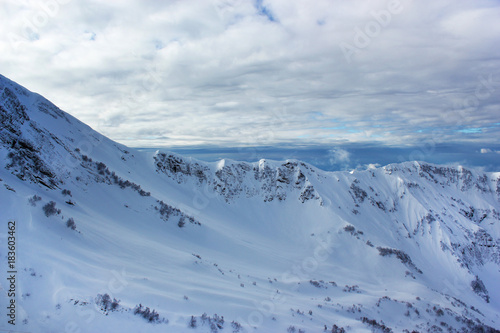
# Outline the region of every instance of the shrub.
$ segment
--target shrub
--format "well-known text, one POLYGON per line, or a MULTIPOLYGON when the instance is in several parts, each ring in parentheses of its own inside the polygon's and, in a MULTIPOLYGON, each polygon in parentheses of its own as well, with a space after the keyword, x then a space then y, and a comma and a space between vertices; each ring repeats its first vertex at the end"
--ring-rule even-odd
POLYGON ((192 328, 196 328, 197 326, 197 322, 196 317, 192 316, 191 317, 188 327, 192 328))
POLYGON ((35 195, 33 197, 29 198, 29 203, 33 206, 35 207, 37 202, 42 200, 43 199, 39 196, 35 195))
POLYGON ((377 247, 378 252, 379 251, 380 256, 389 256, 396 255, 396 256, 402 263, 415 270, 419 273, 422 274, 423 272, 419 269, 416 266, 412 261, 408 254, 402 251, 397 249, 387 248, 377 247))
POLYGON ((325 284, 323 280, 317 281, 313 280, 309 280, 310 284, 317 288, 322 288, 327 289, 327 285, 326 287, 325 284))
POLYGON ((106 315, 110 312, 117 311, 119 307, 119 303, 120 301, 115 299, 114 297, 112 301, 111 298, 108 293, 104 294, 98 294, 96 299, 96 303, 106 315))
POLYGON ((377 321, 372 319, 368 319, 367 317, 362 317, 361 320, 364 323, 368 324, 368 325, 373 327, 374 330, 377 330, 385 333, 389 333, 394 332, 390 328, 386 326, 382 323, 378 323, 377 321))
POLYGON ((64 189, 63 188, 62 193, 64 196, 69 195, 71 197, 72 195, 70 190, 64 189))
POLYGON ((345 285, 345 289, 344 287, 343 292, 355 292, 360 293, 359 288, 359 286, 358 285, 348 286, 350 285, 345 285))
POLYGON ((223 329, 224 322, 224 318, 223 316, 219 316, 215 313, 212 318, 205 313, 204 312, 201 316, 201 320, 203 325, 207 324, 210 328, 211 332, 215 333, 223 329))
POLYGON ((149 196, 152 194, 149 192, 147 192, 142 189, 139 189, 138 193, 142 196, 149 196))
POLYGON ((344 328, 342 327, 338 327, 337 325, 333 325, 332 328, 331 333, 344 333, 346 332, 344 328))
POLYGON ((105 175, 105 172, 107 168, 105 164, 101 162, 99 162, 96 164, 98 173, 102 175, 105 175))
POLYGON ((485 286, 484 284, 478 276, 477 277, 476 275, 475 280, 474 279, 471 283, 472 290, 481 297, 488 303, 490 302, 488 291, 485 286))
POLYGON ((348 225, 344 227, 344 230, 347 232, 354 233, 355 229, 352 225, 348 225))
POLYGON ((76 224, 73 218, 69 218, 66 223, 66 226, 71 229, 74 230, 76 230, 76 224))
POLYGON ((233 329, 233 333, 238 333, 242 329, 242 325, 239 323, 235 321, 234 320, 231 324, 231 325, 233 329))
POLYGON ((54 201, 51 201, 44 206, 43 205, 43 210, 46 216, 49 217, 53 215, 60 214, 61 212, 61 210, 55 208, 56 204, 54 201))
POLYGON ((134 312, 135 315, 138 315, 142 317, 151 323, 155 323, 168 322, 165 318, 160 318, 159 314, 154 309, 152 310, 148 307, 143 307, 141 303, 139 305, 135 307, 134 312))

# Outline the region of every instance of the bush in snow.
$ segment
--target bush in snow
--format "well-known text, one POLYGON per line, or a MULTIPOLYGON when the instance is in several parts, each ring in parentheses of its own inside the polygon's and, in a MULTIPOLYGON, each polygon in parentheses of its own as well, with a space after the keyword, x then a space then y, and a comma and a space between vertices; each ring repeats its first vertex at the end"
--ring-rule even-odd
POLYGON ((30 200, 28 200, 31 205, 35 207, 37 202, 42 200, 43 199, 39 196, 35 195, 32 197, 28 199, 30 200))
POLYGON ((402 251, 397 249, 387 248, 377 247, 378 252, 379 251, 380 256, 389 256, 396 255, 397 258, 404 264, 411 268, 416 270, 418 273, 422 274, 423 272, 419 269, 416 266, 412 261, 408 254, 402 251))
POLYGON ((96 305, 100 306, 101 311, 103 311, 106 315, 110 312, 117 311, 119 307, 119 303, 120 301, 115 298, 111 299, 111 297, 107 293, 105 294, 98 294, 96 300, 96 305))
POLYGON ((376 330, 380 332, 389 333, 394 332, 390 328, 386 326, 382 323, 378 323, 376 320, 370 319, 366 317, 362 317, 361 320, 364 323, 370 325, 368 326, 372 326, 373 330, 376 330))
POLYGON ((192 316, 191 317, 191 318, 189 322, 188 327, 192 328, 196 328, 197 326, 197 322, 196 317, 192 316))
POLYGON ((164 318, 160 318, 159 314, 154 309, 152 310, 148 307, 143 307, 141 303, 139 305, 135 307, 134 312, 135 315, 138 315, 142 317, 151 323, 160 323, 164 322, 169 323, 167 322, 169 321, 164 318))
POLYGON ((215 333, 223 329, 224 322, 224 318, 223 316, 219 316, 216 314, 213 315, 213 317, 208 316, 205 312, 203 315, 202 313, 201 320, 203 325, 208 324, 212 333, 215 333))
POLYGON ((66 226, 71 229, 74 230, 76 230, 76 224, 73 218, 69 218, 66 223, 66 226))
POLYGON ((242 325, 239 323, 235 321, 234 320, 231 324, 231 325, 233 329, 233 333, 238 333, 242 329, 242 325))
POLYGON ((54 201, 51 201, 44 206, 43 205, 43 210, 46 216, 49 217, 56 214, 60 214, 61 212, 61 210, 55 208, 56 204, 54 201))
POLYGON ((63 188, 62 193, 65 197, 67 195, 71 197, 72 195, 70 190, 64 189, 63 188))
POLYGON ((346 332, 344 328, 342 327, 338 327, 337 325, 333 325, 331 332, 332 333, 344 333, 346 332))
POLYGON ((348 286, 350 285, 345 285, 345 289, 344 287, 343 292, 350 292, 348 293, 352 292, 361 293, 359 290, 359 286, 358 285, 348 286))
POLYGON ((474 292, 484 299, 488 304, 490 300, 489 299, 488 291, 483 283, 477 275, 475 278, 476 279, 471 282, 471 286, 474 292))
POLYGON ((355 232, 355 228, 351 225, 348 225, 344 227, 344 230, 347 232, 353 233, 355 232))

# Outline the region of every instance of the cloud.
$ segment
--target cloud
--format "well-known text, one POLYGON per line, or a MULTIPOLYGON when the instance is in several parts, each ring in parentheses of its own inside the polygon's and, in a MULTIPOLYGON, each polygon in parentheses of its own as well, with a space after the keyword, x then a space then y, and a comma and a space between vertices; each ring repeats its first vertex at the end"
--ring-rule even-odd
POLYGON ((381 166, 379 163, 371 163, 367 165, 366 168, 367 169, 375 169, 381 166))
POLYGON ((328 0, 306 1, 264 0, 255 1, 237 0, 178 1, 128 0, 113 2, 98 0, 88 3, 55 0, 38 2, 24 1, 5 3, 0 26, 0 46, 2 50, 2 74, 48 98, 60 107, 113 139, 132 146, 219 145, 251 145, 367 143, 375 142, 386 145, 406 145, 421 142, 500 142, 500 126, 498 122, 500 79, 500 26, 495 22, 500 14, 500 4, 496 1, 400 1, 400 6, 392 9, 387 1, 332 2, 328 0), (352 52, 347 59, 341 45, 350 45, 352 52))
POLYGON ((493 153, 500 154, 500 150, 493 150, 489 148, 481 148, 480 151, 481 154, 489 154, 493 153))
POLYGON ((346 150, 340 148, 331 149, 328 153, 330 164, 334 165, 335 164, 348 164, 350 160, 350 153, 346 150))

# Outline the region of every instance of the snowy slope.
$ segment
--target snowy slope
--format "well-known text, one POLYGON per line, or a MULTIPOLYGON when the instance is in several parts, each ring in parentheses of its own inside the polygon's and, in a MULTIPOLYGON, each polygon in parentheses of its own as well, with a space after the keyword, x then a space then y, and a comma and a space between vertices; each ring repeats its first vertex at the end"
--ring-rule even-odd
POLYGON ((226 160, 208 163, 164 151, 143 152, 112 142, 42 98, 0 75, 0 200, 1 306, 0 329, 37 332, 324 332, 325 324, 329 332, 416 331, 492 331, 500 329, 500 200, 500 174, 414 162, 391 165, 361 172, 325 172, 300 161, 262 161, 249 163, 226 160), (16 326, 11 326, 5 313, 8 302, 8 221, 16 221, 16 326))

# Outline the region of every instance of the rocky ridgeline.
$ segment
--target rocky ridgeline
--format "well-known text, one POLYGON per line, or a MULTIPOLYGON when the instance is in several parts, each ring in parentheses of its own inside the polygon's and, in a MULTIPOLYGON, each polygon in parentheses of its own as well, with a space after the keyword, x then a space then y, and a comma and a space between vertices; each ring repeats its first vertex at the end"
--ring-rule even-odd
POLYGON ((228 163, 221 161, 218 169, 214 172, 207 166, 173 154, 158 152, 154 157, 157 170, 165 174, 180 184, 185 183, 192 179, 199 185, 207 185, 220 195, 228 202, 235 198, 242 197, 250 198, 257 196, 261 196, 265 202, 280 201, 286 200, 288 196, 293 195, 302 203, 311 200, 316 200, 322 205, 322 199, 306 175, 314 176, 314 170, 302 162, 290 161, 278 164, 273 164, 262 160, 257 163, 233 162, 228 163))

